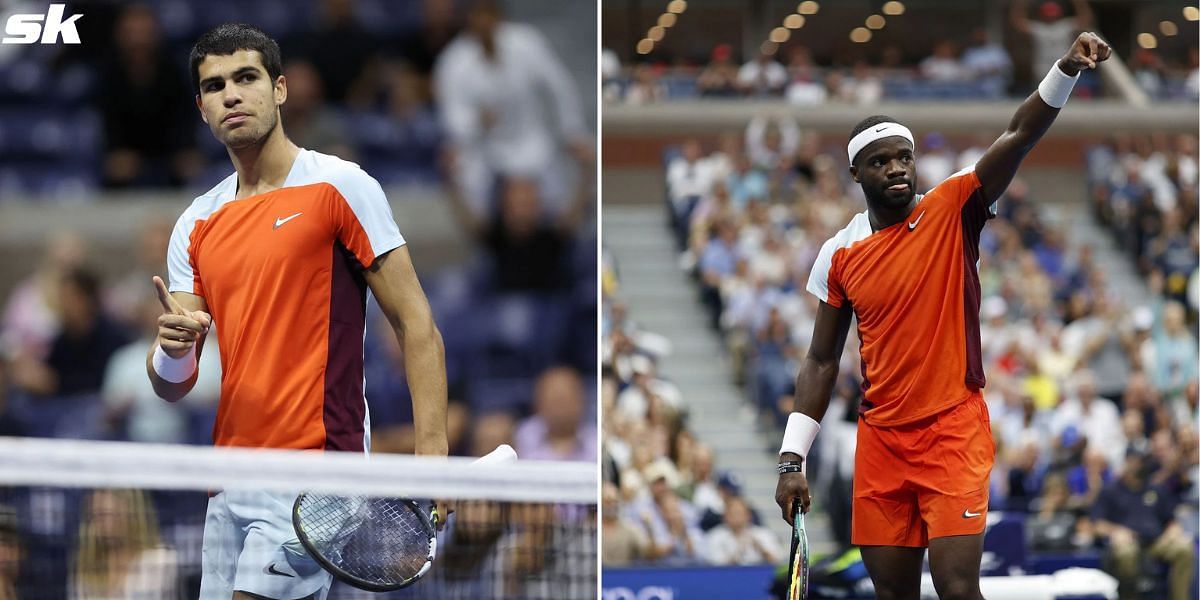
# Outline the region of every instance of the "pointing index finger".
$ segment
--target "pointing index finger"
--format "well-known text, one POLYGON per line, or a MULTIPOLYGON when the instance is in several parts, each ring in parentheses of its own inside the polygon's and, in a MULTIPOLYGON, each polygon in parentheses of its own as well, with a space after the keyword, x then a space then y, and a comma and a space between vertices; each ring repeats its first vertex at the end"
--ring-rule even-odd
POLYGON ((187 314, 183 308, 173 297, 168 290, 166 285, 160 277, 154 275, 153 279, 159 300, 165 311, 172 314, 181 315, 187 314))

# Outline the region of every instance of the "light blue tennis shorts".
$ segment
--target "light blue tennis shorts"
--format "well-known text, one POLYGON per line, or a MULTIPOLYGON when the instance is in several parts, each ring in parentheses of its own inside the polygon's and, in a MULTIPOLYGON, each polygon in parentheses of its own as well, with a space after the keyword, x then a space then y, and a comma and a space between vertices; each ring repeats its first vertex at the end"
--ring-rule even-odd
POLYGON ((296 494, 248 491, 224 491, 209 499, 203 536, 201 600, 230 600, 234 591, 247 592, 277 600, 294 600, 315 594, 318 600, 325 600, 332 583, 332 576, 318 565, 303 548, 295 534, 291 516, 296 494))

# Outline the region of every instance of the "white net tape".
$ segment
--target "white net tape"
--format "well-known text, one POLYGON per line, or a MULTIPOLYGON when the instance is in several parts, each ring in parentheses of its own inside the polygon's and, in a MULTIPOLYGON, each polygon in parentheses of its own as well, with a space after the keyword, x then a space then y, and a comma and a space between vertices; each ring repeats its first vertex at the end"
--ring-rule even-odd
POLYGON ((301 491, 376 496, 471 499, 500 501, 597 504, 597 467, 590 463, 534 461, 472 466, 472 459, 375 454, 368 457, 352 453, 329 453, 104 442, 0 438, 0 485, 50 485, 64 487, 199 490, 241 489, 289 492, 301 491))

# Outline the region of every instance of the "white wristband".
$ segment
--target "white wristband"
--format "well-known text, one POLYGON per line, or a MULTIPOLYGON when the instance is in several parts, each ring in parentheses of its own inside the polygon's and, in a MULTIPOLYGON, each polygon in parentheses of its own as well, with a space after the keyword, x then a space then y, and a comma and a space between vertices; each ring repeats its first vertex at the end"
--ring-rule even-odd
POLYGON ((793 412, 789 416, 785 431, 781 448, 779 453, 791 452, 806 458, 812 444, 820 429, 819 423, 803 413, 793 412))
POLYGON ((1064 106, 1080 76, 1079 72, 1072 76, 1067 75, 1059 68, 1057 60, 1038 87, 1038 92, 1043 101, 1051 107, 1058 109, 1064 106))
POLYGON ((154 371, 163 379, 172 383, 180 383, 186 381, 197 371, 197 359, 194 345, 183 357, 173 358, 167 355, 160 345, 156 345, 152 360, 154 371))

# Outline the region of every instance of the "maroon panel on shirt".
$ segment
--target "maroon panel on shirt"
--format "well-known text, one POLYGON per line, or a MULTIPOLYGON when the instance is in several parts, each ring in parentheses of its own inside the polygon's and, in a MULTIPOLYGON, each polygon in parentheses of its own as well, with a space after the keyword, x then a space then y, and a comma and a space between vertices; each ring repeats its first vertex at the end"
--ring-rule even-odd
POLYGON ((979 248, 980 234, 987 220, 993 217, 987 205, 981 188, 977 188, 963 205, 961 216, 963 232, 963 257, 964 277, 963 282, 966 368, 965 384, 972 389, 979 389, 985 387, 986 379, 982 363, 979 314, 981 301, 981 286, 978 272, 979 248))
POLYGON ((332 255, 332 273, 328 349, 325 377, 323 420, 326 433, 325 450, 362 452, 364 448, 364 421, 366 413, 363 385, 363 339, 365 327, 366 281, 353 254, 339 243, 335 245, 332 255))

